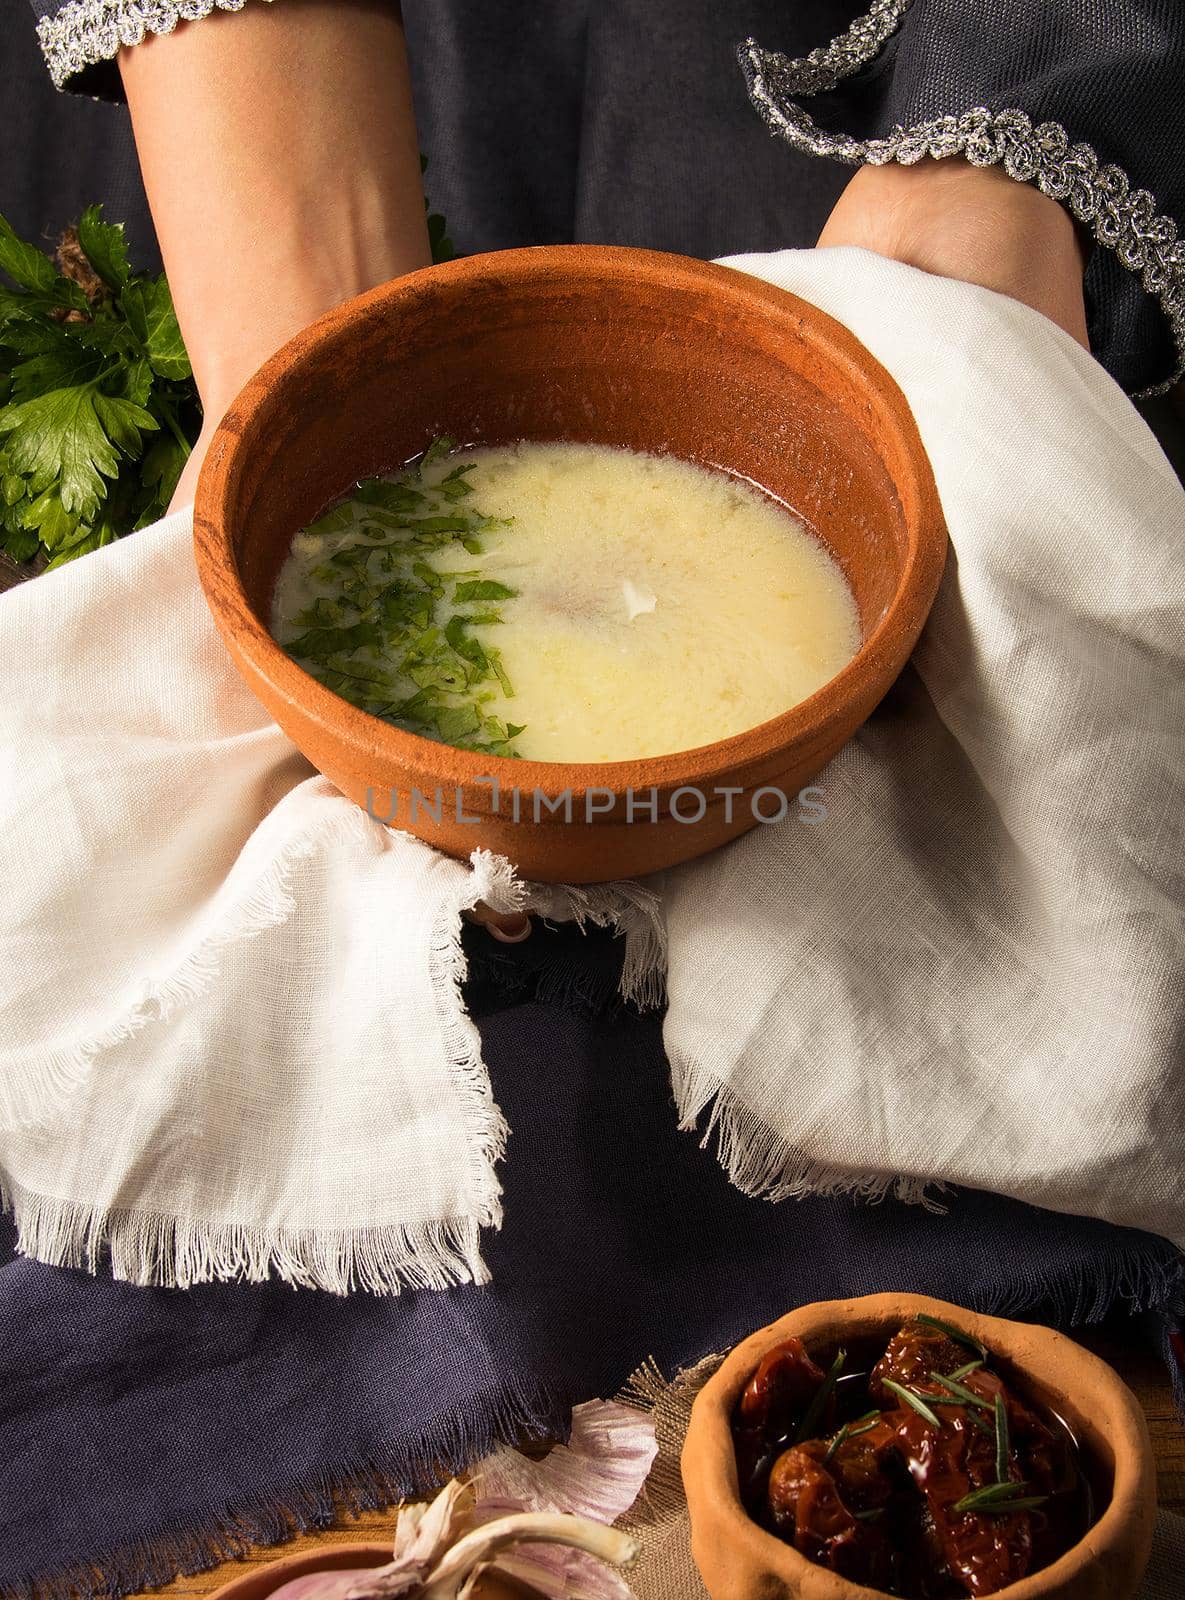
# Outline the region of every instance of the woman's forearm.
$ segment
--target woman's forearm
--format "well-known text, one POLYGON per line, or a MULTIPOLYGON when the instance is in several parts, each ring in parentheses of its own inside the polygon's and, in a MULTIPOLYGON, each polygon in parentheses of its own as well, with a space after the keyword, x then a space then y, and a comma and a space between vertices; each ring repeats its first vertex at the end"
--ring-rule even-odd
POLYGON ((285 341, 325 310, 370 287, 428 263, 430 259, 407 65, 398 11, 385 0, 253 0, 241 12, 217 14, 121 52, 120 64, 156 230, 209 426, 213 425, 247 378, 285 341))
POLYGON ((1024 302, 1047 316, 1088 349, 1083 281, 1086 253, 1081 234, 1067 210, 1032 186, 1014 180, 997 167, 977 167, 958 156, 939 160, 927 158, 914 165, 861 166, 834 208, 818 242, 820 246, 857 245, 936 274, 979 284, 1024 302))

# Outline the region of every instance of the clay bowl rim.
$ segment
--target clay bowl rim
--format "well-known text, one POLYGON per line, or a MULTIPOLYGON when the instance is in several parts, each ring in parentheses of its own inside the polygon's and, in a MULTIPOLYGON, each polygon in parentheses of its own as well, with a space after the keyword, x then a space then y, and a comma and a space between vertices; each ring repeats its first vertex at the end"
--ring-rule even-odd
MULTIPOLYGON (((888 1600, 883 1592, 845 1579, 810 1560, 754 1522, 740 1502, 729 1419, 736 1397, 764 1354, 792 1332, 818 1343, 843 1336, 845 1329, 869 1323, 888 1325, 920 1312, 939 1318, 989 1344, 1014 1341, 1012 1330, 1020 1329, 1036 1337, 1049 1353, 1048 1366, 1066 1354, 1089 1369, 1097 1387, 1107 1394, 1112 1421, 1119 1421, 1120 1431, 1100 1426, 1114 1453, 1113 1482, 1105 1510, 1075 1544, 1055 1561, 994 1593, 989 1600, 1042 1600, 1063 1592, 1059 1586, 1090 1567, 1108 1547, 1121 1546, 1128 1523, 1143 1524, 1145 1560, 1150 1549, 1156 1506, 1156 1479, 1151 1442, 1143 1410, 1132 1391, 1109 1365, 1061 1332, 1041 1324, 994 1316, 921 1294, 881 1293, 844 1300, 813 1302, 795 1309, 740 1341, 696 1396, 680 1464, 685 1485, 688 1475, 687 1459, 694 1454, 707 1492, 713 1495, 721 1522, 727 1523, 729 1537, 740 1540, 755 1558, 765 1562, 773 1573, 802 1586, 804 1600, 826 1593, 827 1600, 888 1600)), ((1000 1357, 1023 1372, 1041 1403, 1049 1385, 1003 1348, 1000 1357)))
POLYGON ((391 1560, 393 1544, 393 1538, 385 1543, 367 1542, 328 1546, 279 1557, 235 1576, 210 1594, 209 1600, 264 1600, 283 1584, 303 1576, 382 1564, 391 1560), (355 1557, 351 1560, 326 1558, 355 1557))
POLYGON ((932 469, 909 404, 894 379, 858 339, 836 319, 795 294, 738 270, 675 254, 620 246, 556 245, 494 251, 424 268, 366 292, 327 312, 276 352, 244 386, 219 424, 198 477, 194 511, 195 558, 201 586, 220 630, 258 675, 320 728, 396 768, 442 777, 464 786, 492 777, 507 786, 552 793, 694 786, 754 764, 810 735, 817 737, 842 723, 850 706, 887 687, 909 653, 897 660, 901 635, 914 639, 936 596, 947 556, 948 538, 932 469), (306 673, 274 640, 245 593, 229 533, 235 519, 236 462, 243 435, 278 409, 289 375, 326 346, 348 341, 356 324, 378 308, 395 317, 402 301, 441 291, 461 292, 493 271, 526 287, 560 274, 602 283, 643 280, 675 289, 710 290, 809 341, 820 359, 846 370, 876 405, 878 417, 897 435, 908 473, 893 484, 899 497, 916 503, 902 573, 885 611, 852 660, 813 695, 771 720, 707 745, 651 757, 599 763, 559 763, 480 755, 413 734, 357 708, 306 673))

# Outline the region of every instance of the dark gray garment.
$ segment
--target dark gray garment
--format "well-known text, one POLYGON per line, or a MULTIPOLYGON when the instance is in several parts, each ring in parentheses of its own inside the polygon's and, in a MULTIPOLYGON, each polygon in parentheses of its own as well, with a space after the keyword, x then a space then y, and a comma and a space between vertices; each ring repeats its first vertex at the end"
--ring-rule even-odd
MULTIPOLYGON (((1185 243, 1147 293, 1151 245, 1165 262, 1185 205, 1185 0, 876 0, 834 65, 778 75, 776 60, 807 56, 846 31, 854 14, 849 0, 403 0, 421 145, 429 156, 428 191, 462 253, 530 243, 578 240, 651 246, 701 256, 812 243, 852 168, 815 152, 866 159, 856 141, 889 139, 928 120, 984 108, 1059 123, 1102 170, 1085 188, 1097 239, 1086 278, 1092 345, 1107 369, 1132 391, 1169 379, 1178 360, 1165 305, 1179 313, 1179 338, 1185 341, 1185 243), (772 92, 757 96, 774 138, 749 102, 736 49, 750 35, 775 56, 748 58, 769 63, 772 92), (1132 192, 1144 190, 1137 238, 1129 226, 1132 192)), ((118 96, 111 0, 33 0, 52 69, 73 89, 118 96)), ((58 163, 43 166, 38 222, 63 211, 58 163)), ((121 172, 127 132, 113 121, 97 134, 121 172)), ((184 0, 187 15, 218 4, 235 10, 244 0, 184 0)), ((154 0, 158 19, 177 9, 176 0, 154 0)), ((1081 182, 1066 197, 1077 207, 1081 182)))
POLYGON ((801 54, 795 40, 753 30, 759 49, 747 53, 746 66, 756 104, 786 147, 855 161, 963 153, 983 164, 1000 160, 1011 175, 1034 182, 1068 206, 1098 245, 1089 261, 1086 284, 1091 345, 1109 371, 1131 392, 1164 383, 1180 371, 1185 350, 1185 156, 1185 3, 1181 0, 875 0, 867 25, 839 49, 841 71, 806 72, 791 59, 801 54))
MULTIPOLYGON (((585 0, 406 0, 403 6, 421 147, 429 157, 428 190, 460 253, 547 242, 611 242, 675 250, 697 256, 813 243, 848 175, 842 168, 788 151, 771 139, 751 106, 735 51, 749 30, 784 26, 785 0, 743 0, 733 5, 691 0, 677 8, 660 0, 615 0, 592 8, 585 0)), ((147 218, 125 112, 56 96, 46 75, 34 69, 35 43, 22 12, 6 10, 0 40, 5 103, 19 107, 17 147, 0 176, 0 210, 30 235, 53 235, 89 201, 106 197, 110 216, 140 223, 147 218)), ((793 36, 805 49, 846 19, 844 0, 810 0, 797 8, 793 36)), ((115 64, 105 60, 71 80, 69 87, 110 98, 121 94, 115 64)), ((35 0, 34 10, 49 16, 59 10, 56 0, 35 0)))
POLYGON ((426 182, 434 207, 444 212, 460 249, 490 249, 531 243, 576 241, 638 245, 707 258, 730 252, 813 244, 850 173, 772 141, 750 104, 736 58, 737 45, 751 31, 776 29, 806 50, 846 22, 847 4, 816 0, 789 6, 782 0, 611 0, 543 5, 534 0, 404 0, 403 8, 422 146, 431 160, 426 182))
POLYGON ((0 150, 0 210, 21 236, 48 248, 88 205, 102 200, 108 220, 125 221, 135 265, 159 270, 159 252, 141 181, 128 113, 122 105, 97 104, 79 95, 58 94, 50 82, 26 8, 9 0, 0 0, 0 116, 4 125, 0 150))

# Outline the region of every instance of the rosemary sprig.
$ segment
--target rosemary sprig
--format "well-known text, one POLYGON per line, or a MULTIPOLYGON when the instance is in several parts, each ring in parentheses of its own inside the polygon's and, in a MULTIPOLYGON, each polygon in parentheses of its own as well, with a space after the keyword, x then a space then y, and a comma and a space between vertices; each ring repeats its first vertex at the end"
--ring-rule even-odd
POLYGON ((849 1426, 845 1423, 832 1438, 824 1455, 822 1464, 827 1465, 839 1449, 850 1436, 849 1426))
POLYGON ((983 1359, 976 1359, 968 1362, 949 1375, 952 1380, 961 1380, 975 1371, 983 1367, 984 1363, 983 1359))
POLYGON ((954 1503, 953 1509, 957 1512, 976 1512, 996 1514, 1009 1514, 1018 1511, 1032 1509, 1044 1504, 1049 1497, 1045 1495, 1025 1496, 1024 1491, 1030 1486, 1024 1480, 993 1483, 973 1490, 954 1503))
POLYGON ((812 1437, 829 1398, 843 1369, 846 1358, 846 1351, 841 1348, 837 1352, 823 1380, 812 1399, 795 1435, 793 1443, 797 1444, 812 1437))
POLYGON ((927 1314, 919 1313, 913 1318, 917 1322, 941 1332, 954 1341, 975 1352, 981 1361, 986 1361, 989 1352, 982 1342, 956 1328, 952 1325, 927 1314))
POLYGON ((994 1428, 984 1421, 980 1414, 965 1401, 951 1395, 943 1394, 929 1397, 938 1405, 962 1412, 964 1421, 986 1436, 995 1440, 994 1428))
POLYGON ((884 1387, 894 1393, 911 1408, 937 1429, 942 1427, 942 1420, 920 1396, 894 1380, 886 1378, 882 1380, 884 1387))
POLYGON ((995 1503, 1022 1495, 1029 1486, 1026 1480, 1008 1480, 1003 1482, 996 1482, 974 1489, 955 1503, 954 1510, 973 1510, 995 1503))
POLYGON ((929 1378, 956 1397, 966 1405, 973 1406, 989 1411, 994 1410, 993 1403, 980 1396, 963 1384, 952 1378, 944 1376, 934 1371, 930 1371, 929 1378))
POLYGON ((844 1424, 833 1437, 823 1458, 823 1464, 826 1465, 845 1442, 859 1436, 873 1428, 881 1418, 881 1411, 874 1409, 852 1422, 844 1424))
POLYGON ((856 1437, 874 1427, 882 1419, 882 1411, 878 1408, 873 1408, 850 1423, 846 1425, 848 1430, 848 1438, 856 1437))
POLYGON ((1009 1481, 1009 1468, 1010 1440, 1007 1413, 1002 1395, 998 1392, 995 1397, 994 1411, 996 1450, 996 1470, 997 1480, 1001 1482, 1009 1481))

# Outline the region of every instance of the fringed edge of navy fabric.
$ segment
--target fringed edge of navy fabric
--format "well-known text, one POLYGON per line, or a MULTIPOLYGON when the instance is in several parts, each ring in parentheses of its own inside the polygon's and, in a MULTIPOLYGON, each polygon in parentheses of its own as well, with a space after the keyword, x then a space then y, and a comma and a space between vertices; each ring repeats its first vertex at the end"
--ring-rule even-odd
POLYGON ((260 1548, 281 1544, 301 1533, 329 1526, 343 1516, 382 1509, 424 1494, 500 1446, 567 1436, 572 1408, 540 1388, 525 1384, 514 1389, 491 1416, 454 1417, 450 1428, 398 1460, 345 1465, 311 1484, 295 1485, 236 1507, 229 1505, 190 1527, 164 1529, 137 1542, 135 1546, 86 1558, 52 1575, 29 1574, 26 1580, 0 1590, 1 1600, 113 1600, 204 1571, 260 1548))

